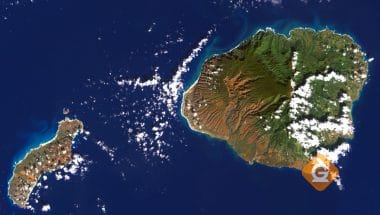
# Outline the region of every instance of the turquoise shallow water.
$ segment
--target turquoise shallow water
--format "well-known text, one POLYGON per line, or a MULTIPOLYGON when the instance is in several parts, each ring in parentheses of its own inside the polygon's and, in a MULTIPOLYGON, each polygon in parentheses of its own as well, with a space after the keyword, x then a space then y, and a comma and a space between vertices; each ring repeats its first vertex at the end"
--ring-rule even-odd
MULTIPOLYGON (((94 142, 78 139, 75 151, 93 161, 87 174, 74 176, 68 181, 57 181, 52 174, 48 175, 48 188, 40 192, 39 203, 33 203, 39 215, 43 204, 51 204, 50 214, 102 214, 101 209, 97 205, 105 204, 109 214, 325 214, 375 214, 380 214, 380 209, 377 201, 380 190, 377 179, 380 175, 377 139, 379 117, 377 110, 380 104, 378 97, 380 90, 377 59, 380 59, 379 34, 374 27, 380 19, 373 1, 362 2, 337 0, 327 4, 311 2, 307 5, 297 1, 286 1, 280 8, 267 4, 247 13, 242 10, 233 10, 226 4, 213 4, 203 0, 187 2, 170 1, 166 2, 143 1, 133 3, 119 0, 113 4, 100 1, 89 2, 68 0, 64 2, 54 1, 12 9, 9 21, 1 24, 0 56, 2 60, 0 67, 5 81, 0 86, 2 119, 8 123, 0 125, 3 138, 0 144, 0 214, 32 214, 12 206, 6 194, 7 183, 13 169, 12 165, 30 149, 53 137, 57 129, 56 125, 63 107, 70 106, 74 114, 83 121, 95 139, 103 139, 110 147, 117 147, 116 162, 111 162, 106 155, 94 142), (198 76, 202 62, 209 56, 229 50, 261 28, 269 26, 278 32, 286 33, 293 27, 331 28, 351 35, 375 61, 371 63, 369 80, 352 114, 355 120, 355 138, 351 141, 352 150, 346 158, 342 159, 341 172, 345 189, 341 192, 334 184, 324 192, 316 192, 304 180, 299 171, 286 168, 271 168, 260 165, 249 165, 238 157, 224 141, 214 139, 190 130, 183 118, 170 121, 177 138, 165 139, 173 144, 168 150, 170 161, 163 162, 154 160, 149 162, 139 152, 136 142, 128 143, 119 124, 104 124, 104 118, 98 117, 97 112, 113 114, 119 108, 114 101, 100 99, 112 97, 119 90, 111 87, 97 91, 86 90, 86 78, 103 79, 111 72, 116 76, 128 70, 131 77, 151 77, 151 67, 159 65, 163 80, 170 79, 177 67, 211 28, 216 28, 207 45, 190 65, 190 70, 184 77, 186 87, 190 86, 198 76), (185 42, 168 50, 168 54, 158 58, 153 55, 159 38, 182 29, 185 42), (85 111, 82 105, 70 101, 87 99, 90 95, 96 97, 99 103, 93 112, 85 111), (154 21, 155 26, 149 35, 146 31, 154 21), (348 16, 357 13, 361 16, 348 16)), ((142 92, 125 91, 130 102, 154 96, 150 90, 142 92)))
POLYGON ((20 137, 25 140, 25 145, 24 149, 20 150, 17 154, 14 159, 15 164, 16 163, 24 158, 27 153, 31 150, 38 147, 42 144, 47 142, 52 139, 53 139, 56 134, 58 126, 58 121, 49 122, 43 121, 39 121, 41 122, 34 122, 35 124, 31 126, 31 128, 30 129, 35 131, 26 131, 19 134, 20 137))

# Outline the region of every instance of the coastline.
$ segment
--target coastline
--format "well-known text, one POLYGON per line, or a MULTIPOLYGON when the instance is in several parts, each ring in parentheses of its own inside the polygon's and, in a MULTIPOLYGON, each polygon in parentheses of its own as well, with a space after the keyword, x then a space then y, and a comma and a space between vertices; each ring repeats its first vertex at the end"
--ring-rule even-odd
POLYGON ((184 118, 188 126, 191 130, 196 132, 198 133, 205 134, 211 137, 212 138, 214 138, 220 140, 226 141, 226 140, 219 138, 211 134, 204 131, 199 130, 195 128, 193 128, 189 122, 189 119, 184 115, 183 110, 184 106, 183 108, 184 102, 184 96, 197 82, 196 80, 191 87, 190 87, 185 91, 183 92, 181 101, 180 112, 181 117, 184 118))
MULTIPOLYGON (((273 27, 258 28, 255 33, 251 33, 232 48, 226 49, 227 51, 220 53, 219 51, 223 49, 218 49, 218 51, 211 52, 211 54, 208 54, 205 58, 200 60, 196 72, 195 79, 192 83, 182 94, 180 109, 180 114, 185 120, 188 127, 193 131, 201 134, 205 134, 209 137, 228 142, 225 138, 221 138, 214 135, 206 131, 203 131, 193 127, 190 122, 188 118, 184 115, 184 100, 185 96, 198 82, 200 76, 202 72, 202 68, 205 62, 206 62, 213 57, 230 52, 237 48, 243 43, 255 36, 258 32, 268 31, 268 30, 281 35, 287 40, 291 39, 292 32, 298 29, 305 30, 310 30, 314 32, 319 32, 330 31, 340 36, 344 37, 348 37, 352 42, 354 44, 358 46, 363 54, 364 58, 363 60, 367 63, 365 70, 366 76, 362 83, 362 85, 358 92, 356 98, 352 100, 350 110, 350 117, 352 121, 353 125, 355 125, 355 120, 353 117, 353 112, 355 108, 355 104, 359 101, 362 93, 365 87, 368 83, 369 77, 369 64, 372 62, 368 58, 367 53, 363 49, 361 45, 354 39, 354 37, 346 33, 338 33, 336 29, 333 29, 328 26, 322 28, 304 27, 296 27, 289 29, 286 31, 278 31, 282 33, 278 33, 273 27)), ((354 134, 351 139, 350 137, 347 141, 351 141, 355 138, 354 134)), ((255 162, 246 161, 250 164, 255 163, 255 162)), ((353 126, 354 130, 356 126, 353 126)), ((207 52, 210 50, 208 48, 207 52)), ((228 144, 230 147, 232 145, 228 144)))
MULTIPOLYGON (((21 150, 18 150, 13 157, 12 161, 14 165, 20 161, 20 160, 24 159, 25 154, 26 154, 33 149, 39 147, 42 143, 46 143, 53 139, 56 135, 57 131, 55 127, 61 121, 56 118, 58 117, 54 117, 51 121, 47 121, 37 122, 37 127, 41 123, 47 124, 42 128, 37 128, 36 131, 26 132, 22 132, 22 138, 26 140, 24 141, 23 141, 25 146, 22 147, 21 150)), ((34 129, 33 127, 31 128, 34 129)))
MULTIPOLYGON (((185 115, 183 114, 184 96, 190 89, 196 85, 198 81, 202 71, 202 65, 207 61, 212 58, 212 57, 231 52, 232 51, 237 48, 243 43, 253 37, 258 33, 263 31, 270 30, 276 33, 275 29, 271 27, 258 27, 257 29, 251 32, 250 32, 248 36, 244 37, 244 39, 237 43, 234 47, 230 48, 222 49, 215 50, 212 54, 207 54, 211 48, 207 49, 206 50, 206 56, 203 58, 199 60, 199 64, 196 68, 196 72, 194 80, 191 80, 192 84, 185 90, 183 91, 182 96, 180 108, 180 115, 185 119, 188 126, 193 130, 200 133, 206 134, 212 137, 220 139, 208 133, 194 128, 190 125, 189 121, 185 115), (227 51, 222 51, 222 50, 226 50, 227 51)), ((279 34, 283 36, 288 40, 290 39, 290 33, 296 29, 309 29, 315 31, 323 31, 328 29, 330 28, 325 27, 325 28, 321 30, 317 30, 311 27, 296 27, 291 29, 286 33, 278 33, 279 34)), ((345 35, 349 36, 350 35, 344 34, 342 34, 336 33, 340 35, 345 35)), ((212 41, 211 45, 214 43, 212 41)), ((331 30, 334 31, 335 33, 335 30, 331 30)))
MULTIPOLYGON (((39 144, 38 145, 37 147, 32 148, 26 152, 26 154, 18 161, 13 164, 11 172, 11 177, 8 179, 7 184, 7 196, 10 201, 13 205, 18 205, 14 202, 9 193, 10 189, 10 183, 14 177, 14 172, 17 166, 18 165, 24 160, 26 159, 29 154, 35 151, 40 149, 40 148, 49 144, 53 142, 57 139, 59 131, 59 127, 62 122, 67 121, 73 121, 73 119, 67 118, 64 119, 57 122, 58 125, 54 137, 49 140, 46 141, 39 144)), ((43 174, 41 174, 33 185, 33 189, 31 190, 30 191, 27 196, 27 204, 29 201, 30 196, 35 188, 35 187, 43 174)), ((81 129, 80 131, 79 129, 78 132, 73 135, 73 140, 77 137, 78 133, 82 133, 81 129)), ((50 170, 45 173, 48 173, 52 172, 55 170, 50 170)))
MULTIPOLYGON (((55 136, 50 140, 47 141, 40 144, 35 148, 30 149, 24 156, 24 157, 17 162, 13 164, 12 169, 12 175, 8 181, 7 184, 7 196, 11 201, 13 205, 17 205, 13 200, 9 194, 10 188, 10 183, 14 177, 14 172, 16 168, 17 165, 21 163, 24 159, 26 159, 29 154, 34 151, 39 149, 44 146, 49 144, 55 140, 56 140, 57 136, 59 130, 57 129, 55 136)), ((29 193, 27 197, 27 203, 29 200, 30 196, 34 189, 41 176, 36 180, 38 181, 33 184, 33 188, 29 193)))

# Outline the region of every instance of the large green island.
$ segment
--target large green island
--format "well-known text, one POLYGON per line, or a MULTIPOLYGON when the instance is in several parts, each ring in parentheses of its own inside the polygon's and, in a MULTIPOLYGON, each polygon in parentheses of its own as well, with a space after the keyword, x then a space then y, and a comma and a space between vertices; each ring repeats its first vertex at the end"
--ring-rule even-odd
POLYGON ((332 152, 353 137, 353 126, 351 112, 353 103, 358 97, 367 77, 368 63, 366 56, 350 36, 336 33, 328 29, 318 31, 308 28, 296 28, 289 32, 289 36, 277 33, 270 29, 260 30, 254 35, 226 53, 212 56, 203 65, 198 80, 184 93, 181 110, 183 115, 192 129, 227 141, 239 156, 250 163, 256 162, 270 166, 281 167, 302 168, 309 159, 319 151, 332 152))
POLYGON ((8 195, 15 204, 22 208, 27 208, 29 197, 41 176, 46 173, 54 171, 67 165, 72 159, 72 144, 78 133, 83 131, 83 123, 76 119, 72 120, 67 118, 59 122, 58 130, 55 137, 51 140, 30 151, 22 160, 17 163, 14 169, 13 175, 9 182, 8 195))

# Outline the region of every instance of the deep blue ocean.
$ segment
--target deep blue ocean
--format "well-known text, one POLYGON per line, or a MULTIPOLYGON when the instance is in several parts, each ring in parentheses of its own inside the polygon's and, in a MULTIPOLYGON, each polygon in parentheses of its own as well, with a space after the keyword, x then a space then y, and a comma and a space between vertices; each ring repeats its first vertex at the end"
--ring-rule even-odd
MULTIPOLYGON (((0 214, 41 214, 42 205, 50 204, 51 209, 45 214, 169 214, 193 215, 250 214, 255 215, 270 214, 354 214, 380 214, 380 147, 379 136, 380 78, 378 61, 380 57, 379 3, 375 1, 335 0, 328 2, 284 0, 280 6, 269 3, 254 3, 254 7, 247 1, 236 8, 228 1, 219 0, 163 1, 145 0, 135 1, 73 0, 23 1, 19 2, 4 0, 0 2, 0 109, 2 122, 0 126, 0 214), (333 184, 324 192, 317 192, 305 181, 299 171, 286 168, 272 168, 256 164, 249 165, 237 156, 224 141, 216 140, 191 130, 181 116, 169 121, 171 125, 165 150, 168 159, 162 159, 144 154, 138 144, 128 138, 127 120, 136 118, 135 113, 128 105, 136 101, 156 96, 150 90, 122 91, 118 87, 98 80, 110 80, 122 77, 146 80, 152 78, 156 65, 163 81, 168 80, 173 76, 177 68, 203 38, 207 37, 209 29, 213 31, 206 45, 188 66, 190 70, 183 76, 185 88, 189 87, 197 77, 202 62, 209 56, 231 49, 261 28, 272 27, 278 32, 286 34, 294 27, 331 28, 340 33, 349 33, 368 55, 376 59, 369 66, 369 79, 354 107, 355 138, 351 142, 351 152, 340 161, 343 191, 333 184), (71 109, 70 117, 79 117, 91 133, 87 140, 79 136, 73 150, 90 161, 87 172, 70 176, 70 180, 56 180, 54 173, 48 174, 47 187, 38 191, 39 195, 30 199, 36 212, 20 209, 13 205, 7 195, 7 186, 13 170, 14 163, 21 159, 27 151, 54 136, 58 121, 64 118, 62 110, 65 106, 71 109), (114 160, 95 143, 101 139, 111 148, 115 148, 114 160), (114 115, 124 108, 130 113, 127 117, 118 118, 114 115), (120 105, 120 97, 124 97, 126 106, 120 105)), ((138 109, 150 108, 134 106, 138 109)))

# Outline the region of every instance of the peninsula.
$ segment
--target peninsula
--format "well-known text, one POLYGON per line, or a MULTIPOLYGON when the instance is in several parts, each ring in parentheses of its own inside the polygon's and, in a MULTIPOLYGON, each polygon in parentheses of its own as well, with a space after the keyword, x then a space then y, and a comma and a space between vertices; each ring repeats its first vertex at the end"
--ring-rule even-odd
POLYGON ((302 168, 310 158, 321 151, 332 152, 336 149, 343 149, 342 145, 347 140, 353 138, 353 126, 351 112, 353 103, 358 97, 367 77, 368 63, 366 55, 350 36, 336 33, 328 29, 318 31, 308 28, 296 28, 290 31, 288 36, 277 33, 271 28, 261 30, 228 52, 212 56, 204 62, 198 80, 184 93, 181 110, 189 125, 192 129, 226 141, 236 152, 239 156, 250 163, 256 162, 270 166, 281 167, 302 168))
POLYGON ((17 163, 14 169, 12 178, 9 180, 8 194, 14 204, 15 204, 22 208, 27 208, 29 197, 41 176, 46 173, 54 171, 67 165, 72 159, 72 144, 78 133, 83 131, 83 124, 80 120, 67 118, 59 122, 58 129, 54 138, 27 153, 25 157, 17 163))

